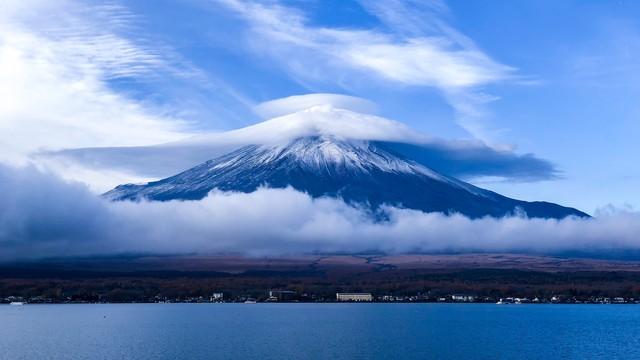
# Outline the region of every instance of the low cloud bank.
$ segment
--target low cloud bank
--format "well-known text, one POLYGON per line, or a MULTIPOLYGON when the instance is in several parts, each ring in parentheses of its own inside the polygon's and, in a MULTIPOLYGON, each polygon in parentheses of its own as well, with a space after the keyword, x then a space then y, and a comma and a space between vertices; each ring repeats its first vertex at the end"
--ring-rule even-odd
POLYGON ((319 252, 352 252, 375 251, 394 253, 458 251, 505 251, 538 253, 619 251, 640 249, 640 214, 636 212, 616 212, 589 219, 544 220, 513 217, 499 219, 489 218, 472 220, 460 215, 451 216, 387 207, 388 221, 375 222, 365 212, 335 199, 315 199, 292 189, 261 189, 250 194, 213 192, 201 201, 144 202, 140 203, 122 202, 112 203, 97 197, 82 184, 70 183, 32 168, 14 168, 0 165, 0 260, 6 261, 57 256, 107 255, 135 253, 169 254, 192 253, 242 253, 248 255, 280 255, 319 252))

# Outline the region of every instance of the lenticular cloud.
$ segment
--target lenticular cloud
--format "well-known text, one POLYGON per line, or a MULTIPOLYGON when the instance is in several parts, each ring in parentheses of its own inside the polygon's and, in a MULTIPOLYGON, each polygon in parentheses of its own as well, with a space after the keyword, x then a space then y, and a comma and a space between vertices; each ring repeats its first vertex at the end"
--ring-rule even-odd
POLYGON ((530 219, 518 217, 470 219, 460 215, 447 215, 386 207, 387 217, 384 221, 375 220, 365 211, 348 205, 337 199, 316 199, 292 189, 260 189, 252 193, 227 193, 215 191, 201 201, 142 202, 109 202, 94 195, 84 185, 65 182, 55 177, 32 168, 13 168, 0 165, 0 260, 5 261, 56 256, 75 256, 127 254, 240 253, 250 256, 372 251, 390 253, 442 252, 446 251, 465 252, 487 251, 550 254, 562 252, 640 250, 640 215, 636 212, 617 212, 590 219, 567 218, 563 220, 530 219))
POLYGON ((106 191, 120 183, 109 180, 115 177, 101 175, 106 171, 120 173, 121 178, 142 178, 147 180, 168 177, 193 166, 249 145, 269 145, 288 142, 303 137, 329 135, 344 139, 384 142, 396 152, 428 167, 448 175, 464 179, 489 176, 521 181, 534 181, 555 178, 559 171, 548 161, 529 154, 520 155, 511 151, 496 149, 476 140, 452 141, 432 138, 417 132, 400 122, 373 115, 335 107, 331 103, 352 108, 366 104, 366 100, 334 94, 311 94, 276 100, 266 103, 267 108, 287 110, 292 110, 299 106, 313 105, 312 107, 242 128, 224 132, 201 134, 184 140, 152 146, 82 148, 40 153, 35 157, 39 163, 47 165, 65 175, 72 173, 93 185, 97 182, 105 184, 99 190, 106 191), (83 175, 88 171, 98 172, 91 179, 83 175), (324 105, 314 105, 320 101, 329 101, 324 105))

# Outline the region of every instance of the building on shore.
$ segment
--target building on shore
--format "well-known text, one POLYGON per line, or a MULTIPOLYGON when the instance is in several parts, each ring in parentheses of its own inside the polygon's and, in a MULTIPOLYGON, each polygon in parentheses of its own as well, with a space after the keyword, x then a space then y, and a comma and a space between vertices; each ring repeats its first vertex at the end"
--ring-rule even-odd
POLYGON ((343 301, 364 302, 369 302, 373 300, 373 297, 371 293, 336 293, 336 300, 339 301, 343 301))
POLYGON ((452 301, 457 302, 474 302, 476 298, 476 296, 475 295, 459 294, 453 294, 455 295, 451 295, 452 301))

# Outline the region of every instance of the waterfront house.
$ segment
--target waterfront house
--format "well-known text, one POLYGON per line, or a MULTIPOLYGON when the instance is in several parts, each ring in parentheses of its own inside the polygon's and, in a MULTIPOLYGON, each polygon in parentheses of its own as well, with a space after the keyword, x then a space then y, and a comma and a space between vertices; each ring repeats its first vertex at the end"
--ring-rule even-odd
POLYGON ((373 300, 373 297, 371 293, 336 293, 336 297, 337 301, 344 301, 365 302, 369 302, 373 300))

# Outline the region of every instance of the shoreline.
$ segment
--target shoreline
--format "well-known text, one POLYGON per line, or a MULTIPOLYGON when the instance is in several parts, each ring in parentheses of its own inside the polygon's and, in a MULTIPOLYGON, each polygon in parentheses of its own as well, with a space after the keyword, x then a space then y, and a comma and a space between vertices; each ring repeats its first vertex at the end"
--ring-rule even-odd
POLYGON ((291 304, 305 305, 378 305, 382 304, 405 305, 411 304, 416 305, 489 305, 512 306, 532 305, 536 306, 547 305, 640 305, 640 301, 630 302, 566 302, 512 303, 505 303, 501 304, 489 302, 403 302, 399 301, 395 302, 380 302, 376 301, 366 302, 288 302, 272 302, 262 301, 257 303, 234 302, 204 302, 200 303, 194 302, 98 302, 94 303, 82 302, 39 303, 25 303, 21 305, 16 305, 5 303, 0 303, 0 306, 16 307, 29 306, 54 305, 245 305, 258 305, 262 304, 275 305, 293 305, 291 304))

